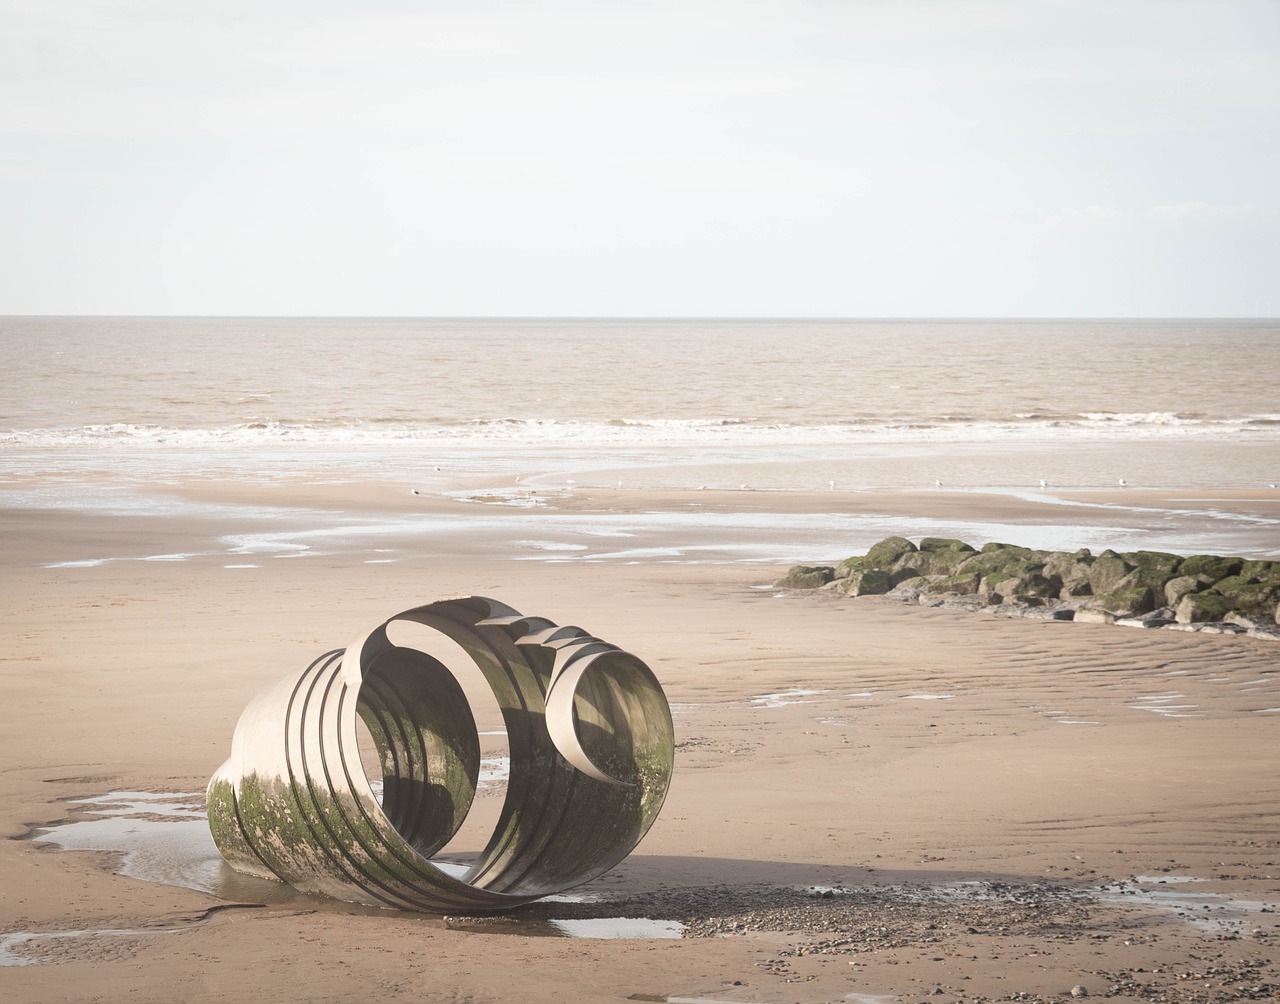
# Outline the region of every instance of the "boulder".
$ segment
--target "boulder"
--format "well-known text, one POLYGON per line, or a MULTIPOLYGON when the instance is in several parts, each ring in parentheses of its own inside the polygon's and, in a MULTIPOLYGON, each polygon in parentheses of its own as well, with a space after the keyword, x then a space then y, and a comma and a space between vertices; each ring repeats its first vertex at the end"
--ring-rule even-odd
POLYGON ((1121 583, 1136 567, 1117 555, 1104 552, 1088 568, 1088 575, 1093 593, 1097 595, 1113 591, 1122 587, 1121 583))
POLYGON ((1176 618, 1179 623, 1185 624, 1220 621, 1232 611, 1231 600, 1212 590, 1207 590, 1202 592, 1190 593, 1182 598, 1176 609, 1176 618))
POLYGON ((1095 595, 1083 603, 1080 609, 1095 610, 1104 610, 1116 618, 1125 617, 1133 617, 1153 611, 1155 607, 1154 597, 1151 589, 1146 586, 1130 586, 1095 595))
POLYGON ((986 553, 1007 552, 1023 558, 1030 558, 1038 556, 1043 560, 1048 557, 1049 552, 1040 552, 1022 546, 999 542, 989 542, 982 547, 981 552, 986 553))
POLYGON ((1179 575, 1190 576, 1204 576, 1207 581, 1213 582, 1239 573, 1244 565, 1243 559, 1210 555, 1194 555, 1183 559, 1178 568, 1179 575))
POLYGON ((888 569, 904 555, 918 551, 915 544, 906 538, 894 536, 885 539, 872 546, 865 555, 866 567, 888 569))
POLYGON ((785 576, 774 583, 775 588, 804 589, 815 589, 825 585, 834 579, 834 568, 830 566, 816 566, 796 565, 791 568, 785 576))
POLYGON ((926 592, 935 594, 946 593, 952 593, 960 595, 977 595, 979 590, 980 578, 976 573, 963 573, 945 577, 930 582, 926 592))
POLYGON ((842 581, 841 590, 847 595, 856 597, 866 595, 881 595, 889 592, 893 585, 888 572, 872 568, 861 571, 853 572, 842 581))
POLYGON ((891 594, 913 597, 926 590, 931 580, 927 577, 919 576, 894 583, 891 594))
POLYGON ((1165 603, 1169 606, 1175 608, 1187 594, 1199 591, 1203 585, 1199 579, 1193 576, 1177 576, 1166 583, 1163 590, 1165 603))
POLYGON ((1133 552, 1124 552, 1120 557, 1136 569, 1139 584, 1147 586, 1158 593, 1163 590, 1164 584, 1173 577, 1182 559, 1177 554, 1153 551, 1140 550, 1133 552))
POLYGON ((778 588, 813 589, 829 584, 834 577, 834 566, 824 566, 796 565, 790 568, 785 576, 775 581, 774 586, 778 588))
POLYGON ((840 562, 835 568, 835 579, 841 579, 846 577, 855 571, 859 571, 869 566, 865 555, 848 557, 840 562))
POLYGON ((1021 577, 1016 572, 1010 571, 994 571, 980 577, 979 594, 991 597, 993 602, 1002 602, 1001 595, 1001 588, 1006 583, 1012 583, 1021 577))
POLYGON ((1136 616, 1126 617, 1117 617, 1115 623, 1119 626, 1123 626, 1143 628, 1155 628, 1164 627, 1174 623, 1173 611, 1167 608, 1160 608, 1153 611, 1136 616))
POLYGON ((957 548, 939 548, 927 552, 922 550, 920 553, 906 557, 901 561, 908 562, 918 568, 921 573, 931 575, 951 575, 956 573, 961 563, 971 555, 977 553, 971 548, 965 550, 957 548))
MULTIPOLYGON (((1056 576, 1046 576, 1034 571, 1022 575, 1006 577, 985 590, 991 595, 998 598, 997 602, 1017 602, 1032 605, 1042 605, 1045 601, 1058 598, 1063 586, 1061 579, 1056 576)), ((984 587, 994 575, 983 581, 984 587)))
POLYGON ((921 569, 909 566, 905 566, 896 569, 890 573, 890 580, 894 588, 901 583, 913 579, 922 577, 921 569))
POLYGON ((1237 624, 1247 630, 1264 627, 1269 628, 1275 626, 1269 616, 1262 616, 1246 614, 1238 612, 1232 612, 1225 617, 1225 622, 1237 624))
POLYGON ((1244 561, 1239 574, 1250 581, 1280 584, 1280 561, 1260 559, 1244 561))
MULTIPOLYGON (((1092 587, 1088 575, 1076 574, 1062 579, 1062 587, 1059 593, 1059 599, 1068 600, 1077 597, 1092 595, 1092 587)), ((1047 575, 1050 571, 1050 565, 1046 564, 1044 571, 1047 575)))
POLYGON ((967 553, 976 553, 976 549, 965 542, 957 539, 930 537, 924 537, 919 544, 919 550, 923 552, 931 552, 953 550, 961 551, 967 553))
POLYGON ((1239 613, 1256 615, 1269 614, 1280 597, 1280 585, 1273 585, 1267 582, 1250 582, 1241 574, 1218 580, 1213 589, 1231 601, 1233 609, 1239 613))
MULTIPOLYGON (((1043 561, 1037 559, 1029 552, 1021 555, 1012 549, 988 550, 967 556, 956 567, 954 574, 977 574, 984 577, 993 573, 1003 573, 1007 575, 1021 575, 1034 571, 1040 571, 1044 566, 1043 561)), ((1028 549, 1018 549, 1024 551, 1028 549)))
POLYGON ((1073 621, 1079 623, 1095 623, 1114 624, 1115 616, 1108 611, 1102 609, 1086 608, 1082 607, 1077 609, 1074 613, 1073 621))
POLYGON ((1054 552, 1044 561, 1044 574, 1049 575, 1056 574, 1065 580, 1070 577, 1074 577, 1082 575, 1087 576, 1089 566, 1092 562, 1092 557, 1086 550, 1082 558, 1080 553, 1054 552))

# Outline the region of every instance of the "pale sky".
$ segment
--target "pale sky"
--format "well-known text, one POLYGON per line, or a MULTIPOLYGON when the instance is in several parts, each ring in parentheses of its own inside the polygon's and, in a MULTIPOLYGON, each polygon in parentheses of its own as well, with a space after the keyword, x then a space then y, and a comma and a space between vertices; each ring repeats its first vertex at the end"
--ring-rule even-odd
POLYGON ((1280 316, 1280 1, 1270 0, 866 0, 502 2, 498 0, 0 0, 0 313, 493 316, 1280 316))

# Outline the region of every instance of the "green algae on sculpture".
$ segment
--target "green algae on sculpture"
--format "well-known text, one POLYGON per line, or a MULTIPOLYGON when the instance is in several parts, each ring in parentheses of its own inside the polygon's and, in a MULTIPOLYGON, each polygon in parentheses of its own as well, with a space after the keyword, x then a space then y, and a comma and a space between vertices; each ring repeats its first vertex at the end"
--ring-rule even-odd
POLYGON ((370 905, 444 912, 503 910, 588 881, 612 867, 632 850, 657 817, 674 768, 674 738, 669 707, 652 670, 634 656, 574 628, 523 615, 497 601, 474 597, 405 610, 343 649, 322 656, 305 669, 267 688, 249 703, 236 728, 231 757, 210 780, 207 812, 213 840, 233 868, 286 882, 303 891, 370 905), (437 631, 458 644, 481 672, 504 714, 511 766, 503 808, 491 838, 460 878, 431 858, 457 832, 477 791, 480 751, 474 718, 454 673, 431 654, 393 641, 388 633, 414 624, 437 631), (356 721, 363 722, 373 742, 381 773, 379 795, 362 765, 356 721))

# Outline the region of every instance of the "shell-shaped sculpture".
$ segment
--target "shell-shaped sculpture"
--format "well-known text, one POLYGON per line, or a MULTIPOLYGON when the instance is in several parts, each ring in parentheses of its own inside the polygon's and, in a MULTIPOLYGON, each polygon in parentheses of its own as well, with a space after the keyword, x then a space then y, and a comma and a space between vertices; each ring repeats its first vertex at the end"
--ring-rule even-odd
POLYGON ((399 613, 354 642, 260 692, 243 711, 234 732, 231 755, 209 781, 208 818, 217 849, 236 870, 285 882, 302 891, 357 903, 436 912, 497 911, 579 885, 607 871, 630 853, 655 820, 669 788, 675 741, 668 703, 652 671, 639 658, 576 629, 522 614, 492 598, 472 597, 438 602, 399 613), (430 860, 460 828, 477 790, 481 747, 474 718, 460 682, 443 662, 422 650, 392 643, 387 628, 409 621, 439 632, 460 645, 489 684, 505 719, 510 759, 506 797, 492 838, 461 877, 430 860), (381 761, 381 798, 377 796, 360 760, 357 719, 364 721, 381 761))

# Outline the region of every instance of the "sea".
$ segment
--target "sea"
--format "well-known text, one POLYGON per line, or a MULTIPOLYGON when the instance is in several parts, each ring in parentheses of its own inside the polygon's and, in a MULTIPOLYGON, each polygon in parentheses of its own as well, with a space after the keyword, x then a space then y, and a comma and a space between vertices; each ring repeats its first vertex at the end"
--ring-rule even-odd
POLYGON ((1280 320, 936 320, 5 317, 0 319, 5 378, 0 404, 0 505, 88 505, 96 495, 191 481, 374 481, 458 497, 506 485, 513 505, 539 490, 604 488, 843 493, 879 490, 1045 492, 1114 488, 1266 489, 1280 481, 1280 320))

